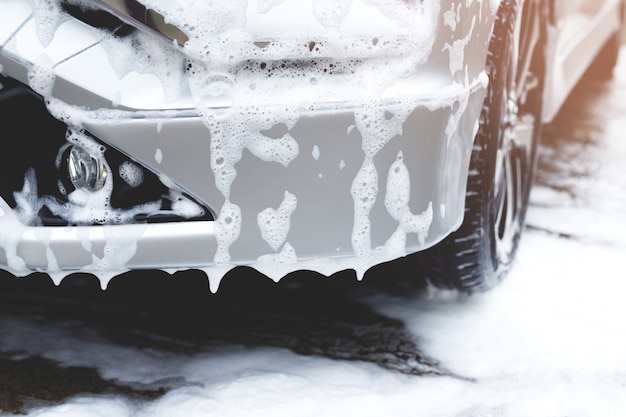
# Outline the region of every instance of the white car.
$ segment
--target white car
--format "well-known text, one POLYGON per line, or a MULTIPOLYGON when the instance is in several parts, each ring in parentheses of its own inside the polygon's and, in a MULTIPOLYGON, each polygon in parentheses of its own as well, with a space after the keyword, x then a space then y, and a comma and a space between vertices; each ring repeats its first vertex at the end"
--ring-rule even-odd
POLYGON ((104 288, 111 277, 131 269, 205 270, 212 290, 216 290, 223 275, 236 265, 250 265, 277 280, 293 270, 312 269, 327 274, 352 267, 361 276, 370 266, 412 254, 416 276, 425 276, 434 285, 468 292, 492 288, 511 265, 522 230, 542 123, 549 122, 585 71, 611 72, 619 49, 624 6, 622 0, 230 0, 0 0, 0 116, 2 132, 0 159, 0 267, 18 276, 44 270, 57 282, 75 271, 98 275, 104 288))

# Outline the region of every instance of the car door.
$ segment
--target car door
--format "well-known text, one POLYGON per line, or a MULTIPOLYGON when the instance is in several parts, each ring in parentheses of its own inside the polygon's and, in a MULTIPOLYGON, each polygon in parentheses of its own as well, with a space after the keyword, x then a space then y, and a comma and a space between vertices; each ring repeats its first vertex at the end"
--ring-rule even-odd
POLYGON ((569 94, 585 72, 600 53, 603 48, 620 31, 623 4, 623 0, 556 0, 554 4, 553 25, 548 33, 549 39, 543 122, 549 122, 554 117, 569 94))

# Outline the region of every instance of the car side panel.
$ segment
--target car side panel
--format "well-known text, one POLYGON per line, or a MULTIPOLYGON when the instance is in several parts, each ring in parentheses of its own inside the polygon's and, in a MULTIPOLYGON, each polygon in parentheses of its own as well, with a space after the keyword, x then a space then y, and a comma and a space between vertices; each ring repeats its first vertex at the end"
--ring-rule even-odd
POLYGON ((602 1, 584 0, 573 1, 567 0, 556 1, 556 24, 549 32, 549 46, 547 56, 547 69, 543 121, 548 123, 553 119, 572 90, 603 47, 621 26, 621 21, 623 2, 619 0, 606 0, 602 1))

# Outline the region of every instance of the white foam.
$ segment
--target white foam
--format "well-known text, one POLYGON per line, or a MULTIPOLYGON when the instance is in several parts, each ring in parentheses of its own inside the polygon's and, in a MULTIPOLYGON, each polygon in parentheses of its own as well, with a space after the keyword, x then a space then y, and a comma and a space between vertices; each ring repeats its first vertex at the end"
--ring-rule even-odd
POLYGON ((129 39, 114 37, 105 37, 100 44, 106 51, 108 61, 114 72, 118 77, 122 95, 122 99, 137 90, 141 95, 140 100, 145 101, 147 95, 153 96, 152 100, 173 99, 179 95, 184 84, 184 56, 174 49, 155 38, 142 32, 137 32, 131 36, 132 48, 128 47, 129 39), (145 82, 142 78, 147 78, 148 83, 145 88, 138 88, 137 82, 145 82), (155 77, 156 83, 149 78, 155 77))
POLYGON ((223 205, 215 224, 215 232, 218 245, 214 259, 214 263, 219 266, 226 266, 230 264, 230 259, 229 248, 237 239, 239 237, 241 225, 241 210, 239 206, 228 201, 223 205))
POLYGON ((285 274, 292 270, 292 266, 298 262, 298 258, 295 250, 292 245, 286 242, 280 252, 273 254, 268 254, 260 256, 257 261, 256 268, 258 270, 266 275, 276 281, 280 280, 285 274))
POLYGON ((313 13, 315 17, 324 27, 331 28, 338 28, 349 13, 352 0, 317 0, 313 2, 313 13))
POLYGON ((285 1, 283 0, 258 0, 257 3, 257 12, 260 14, 267 13, 273 8, 279 5, 285 1))
POLYGON ((457 14, 455 10, 455 5, 451 3, 450 8, 450 9, 444 12, 444 24, 449 27, 454 31, 456 30, 456 26, 459 21, 460 17, 457 14))
POLYGON ((42 45, 48 45, 52 40, 57 29, 66 18, 60 7, 60 3, 56 1, 40 0, 32 0, 33 14, 37 24, 35 26, 38 38, 42 45))
POLYGON ((106 243, 104 247, 104 252, 102 258, 93 255, 93 263, 86 269, 95 272, 100 280, 102 289, 106 289, 110 280, 116 276, 128 270, 126 266, 127 262, 133 258, 137 249, 137 242, 147 227, 134 229, 134 232, 127 229, 122 229, 105 225, 103 228, 106 243))
POLYGON ((37 62, 28 70, 28 82, 32 89, 39 94, 45 97, 52 95, 52 91, 54 84, 55 78, 54 68, 50 59, 47 55, 43 54, 39 56, 37 62))
POLYGON ((29 168, 26 173, 22 189, 18 192, 13 193, 16 204, 15 214, 22 223, 26 225, 36 225, 37 219, 37 214, 42 206, 38 196, 35 172, 33 168, 29 168))
POLYGON ((287 237, 290 227, 290 218, 297 206, 297 198, 285 190, 284 199, 276 210, 268 208, 259 213, 257 218, 257 222, 263 238, 270 246, 274 251, 278 251, 285 241, 287 237))
POLYGON ((476 25, 476 16, 473 16, 472 19, 471 27, 467 35, 463 38, 455 40, 451 43, 446 44, 444 49, 448 51, 450 56, 449 62, 450 74, 455 75, 458 71, 462 71, 464 68, 462 67, 464 60, 465 62, 464 56, 466 47, 473 35, 474 30, 476 25))
POLYGON ((133 163, 129 161, 124 161, 119 168, 119 173, 121 178, 131 187, 135 188, 143 183, 144 177, 142 169, 133 163))
POLYGON ((316 145, 314 145, 312 152, 312 156, 316 161, 319 160, 320 154, 320 150, 318 146, 316 145))
POLYGON ((0 233, 0 248, 2 248, 7 261, 7 265, 11 272, 19 276, 24 275, 30 272, 27 267, 23 259, 18 255, 17 248, 20 240, 23 235, 26 228, 18 219, 15 212, 0 198, 0 226, 3 233, 0 233))
POLYGON ((387 178, 387 183, 385 199, 385 206, 390 215, 399 223, 398 229, 396 233, 396 240, 399 235, 404 243, 408 232, 417 234, 421 244, 423 245, 433 218, 433 214, 432 201, 423 213, 416 215, 412 214, 409 207, 410 197, 410 175, 406 166, 402 152, 400 151, 395 162, 391 166, 387 178))
POLYGON ((371 225, 369 215, 378 195, 378 173, 374 161, 375 156, 393 137, 402 133, 402 126, 413 107, 409 105, 387 108, 376 103, 368 103, 355 111, 356 125, 362 135, 362 148, 365 154, 364 160, 360 169, 352 184, 351 192, 354 203, 354 223, 352 237, 353 252, 359 257, 368 257, 372 254, 371 237, 371 225))

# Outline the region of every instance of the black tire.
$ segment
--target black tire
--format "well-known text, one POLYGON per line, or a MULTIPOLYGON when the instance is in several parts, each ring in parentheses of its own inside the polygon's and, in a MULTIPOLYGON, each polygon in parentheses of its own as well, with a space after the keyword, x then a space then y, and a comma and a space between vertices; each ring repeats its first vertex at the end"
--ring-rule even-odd
POLYGON ((464 222, 459 229, 438 245, 419 254, 421 267, 427 280, 436 287, 457 290, 468 293, 490 289, 500 281, 512 264, 523 228, 541 128, 542 83, 544 71, 546 2, 542 0, 504 0, 501 4, 490 43, 487 67, 490 83, 481 116, 481 124, 472 151, 468 181, 464 222), (520 129, 526 129, 527 135, 521 135, 520 129))

